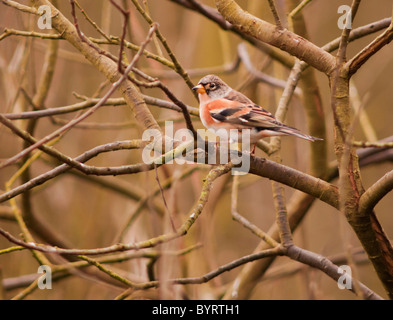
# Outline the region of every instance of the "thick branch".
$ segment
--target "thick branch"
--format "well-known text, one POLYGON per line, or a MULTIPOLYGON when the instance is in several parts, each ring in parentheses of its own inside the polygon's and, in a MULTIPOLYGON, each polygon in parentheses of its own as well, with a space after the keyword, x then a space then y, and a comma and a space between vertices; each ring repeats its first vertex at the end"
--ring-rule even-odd
MULTIPOLYGON (((41 5, 46 5, 50 6, 52 14, 52 25, 63 37, 65 39, 79 51, 102 73, 113 83, 120 79, 120 75, 117 70, 117 64, 110 59, 102 55, 86 43, 80 39, 74 26, 64 15, 47 0, 33 0, 34 7, 38 7, 41 5)), ((125 80, 120 84, 119 89, 127 104, 133 111, 138 122, 145 129, 153 128, 159 130, 160 129, 154 118, 142 98, 138 89, 129 81, 125 80)))
POLYGON ((250 173, 265 177, 281 183, 304 192, 323 201, 336 208, 338 208, 338 191, 336 187, 327 182, 304 173, 269 160, 256 157, 252 157, 250 165, 250 173))
POLYGON ((349 61, 347 62, 346 67, 350 76, 357 72, 362 65, 366 62, 376 53, 393 40, 393 20, 392 20, 389 27, 379 36, 375 39, 367 46, 356 55, 349 61))
POLYGON ((393 170, 387 173, 376 182, 364 192, 360 198, 359 203, 359 208, 360 212, 364 214, 366 212, 373 209, 382 198, 393 189, 393 170))
POLYGON ((221 28, 234 33, 260 50, 289 68, 293 67, 293 61, 292 57, 281 51, 262 42, 255 38, 244 33, 233 25, 224 19, 220 13, 215 9, 211 7, 194 0, 169 0, 181 5, 191 10, 197 11, 199 13, 215 23, 221 28))
MULTIPOLYGON (((287 255, 292 259, 308 265, 312 267, 317 268, 336 281, 343 275, 339 272, 339 268, 328 259, 320 255, 293 245, 287 251, 287 255)), ((358 281, 351 286, 350 290, 357 294, 356 289, 360 289, 360 295, 366 300, 383 300, 380 296, 358 281)), ((351 283, 356 281, 351 277, 351 283)))
POLYGON ((259 40, 276 47, 293 55, 324 73, 329 74, 331 73, 335 66, 335 60, 333 56, 309 41, 287 30, 281 30, 273 25, 254 16, 240 8, 234 0, 216 0, 216 5, 218 10, 226 20, 233 24, 237 29, 245 33, 254 37, 259 40))
POLYGON ((150 239, 127 244, 123 243, 120 243, 105 247, 93 249, 70 249, 60 248, 42 244, 38 244, 31 242, 26 242, 15 237, 4 229, 0 228, 0 234, 11 242, 22 246, 26 248, 42 252, 62 254, 67 255, 97 255, 123 251, 136 250, 154 247, 158 245, 175 239, 185 235, 186 234, 202 212, 208 200, 212 185, 215 180, 221 176, 227 173, 232 169, 233 165, 229 162, 228 164, 212 169, 206 177, 198 200, 187 220, 174 232, 166 233, 150 239))

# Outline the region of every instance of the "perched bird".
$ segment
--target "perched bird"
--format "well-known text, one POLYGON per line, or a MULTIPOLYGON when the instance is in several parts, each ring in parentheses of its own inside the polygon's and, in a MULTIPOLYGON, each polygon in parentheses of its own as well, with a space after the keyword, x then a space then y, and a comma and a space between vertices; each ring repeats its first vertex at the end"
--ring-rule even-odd
POLYGON ((207 75, 200 80, 197 86, 192 89, 198 93, 200 106, 200 117, 203 124, 206 128, 211 130, 223 139, 228 138, 233 141, 240 141, 235 137, 239 137, 238 130, 246 129, 250 129, 250 142, 255 144, 252 153, 254 153, 256 143, 262 138, 281 135, 290 135, 311 141, 322 140, 318 138, 301 133, 298 129, 288 126, 280 122, 269 112, 260 106, 256 104, 243 94, 233 89, 216 75, 207 75), (234 131, 237 134, 233 135, 234 131))

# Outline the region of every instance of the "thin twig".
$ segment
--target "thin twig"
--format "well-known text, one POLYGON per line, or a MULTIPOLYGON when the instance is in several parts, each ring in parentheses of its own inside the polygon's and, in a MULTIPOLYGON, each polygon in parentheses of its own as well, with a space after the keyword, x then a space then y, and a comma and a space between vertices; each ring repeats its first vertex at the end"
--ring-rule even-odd
MULTIPOLYGON (((249 72, 258 80, 262 82, 266 83, 274 87, 281 88, 285 88, 286 84, 286 81, 278 79, 262 72, 257 69, 253 66, 250 58, 247 51, 246 47, 244 43, 240 43, 242 44, 239 44, 237 49, 238 55, 241 61, 249 72)), ((295 89, 295 94, 299 96, 303 95, 302 94, 302 90, 298 88, 295 89)))
MULTIPOLYGON (((287 249, 286 255, 290 258, 296 261, 303 263, 312 267, 320 270, 337 282, 343 274, 339 271, 339 267, 334 264, 327 258, 323 256, 307 250, 301 248, 294 245, 292 245, 287 249)), ((358 295, 358 292, 355 290, 359 290, 363 298, 367 300, 383 300, 383 298, 370 289, 358 280, 354 279, 351 275, 347 274, 346 278, 353 285, 345 289, 347 289, 358 295)))
POLYGON ((303 0, 300 4, 291 11, 288 16, 290 18, 287 20, 292 20, 306 5, 312 1, 313 0, 303 0))
MULTIPOLYGON (((12 198, 30 189, 42 184, 47 181, 69 170, 75 166, 65 163, 56 168, 31 179, 27 182, 11 190, 0 195, 0 202, 3 202, 12 198)), ((118 141, 111 143, 99 146, 85 152, 79 156, 70 160, 77 161, 74 163, 81 163, 85 162, 101 153, 106 152, 125 149, 131 149, 140 148, 147 143, 139 140, 130 140, 128 141, 118 141)), ((142 172, 146 167, 145 163, 143 168, 142 164, 139 168, 142 172)), ((123 166, 123 170, 125 169, 123 166)))
POLYGON ((393 148, 393 142, 382 142, 380 143, 376 142, 358 141, 354 141, 353 140, 352 145, 359 148, 393 148))
POLYGON ((233 177, 232 192, 231 198, 232 200, 231 211, 233 219, 241 224, 252 232, 267 243, 272 247, 278 247, 280 244, 272 238, 266 233, 255 225, 250 222, 245 218, 239 214, 237 208, 237 204, 239 184, 239 175, 234 175, 233 177))
MULTIPOLYGON (((119 236, 117 237, 116 238, 116 242, 122 242, 125 235, 127 231, 140 214, 148 201, 150 199, 154 198, 157 194, 171 186, 173 181, 173 177, 171 177, 166 180, 163 183, 161 188, 157 188, 149 194, 140 199, 139 203, 138 203, 136 208, 135 208, 127 221, 121 231, 119 236)), ((179 179, 183 179, 187 177, 196 171, 199 168, 192 168, 182 173, 179 179)))
POLYGON ((228 164, 212 169, 209 173, 206 178, 198 201, 188 218, 175 232, 166 233, 150 239, 138 242, 128 244, 120 243, 105 247, 93 249, 68 249, 56 247, 48 245, 31 242, 26 242, 17 238, 2 228, 0 228, 0 234, 13 243, 22 246, 26 248, 49 253, 54 253, 66 255, 97 255, 123 251, 136 250, 154 247, 160 244, 165 243, 185 235, 195 222, 201 213, 208 200, 212 185, 215 180, 221 176, 229 172, 233 167, 233 163, 228 163, 228 164))
POLYGON ((155 163, 154 167, 155 171, 155 178, 159 187, 162 199, 165 207, 167 211, 168 216, 171 224, 172 230, 174 232, 176 232, 176 229, 173 216, 172 215, 171 211, 170 211, 165 198, 164 191, 164 190, 160 182, 160 180, 158 174, 157 166, 155 163))
POLYGON ((350 76, 357 72, 358 69, 376 53, 393 40, 393 16, 391 22, 388 28, 368 45, 364 48, 356 55, 349 61, 347 63, 345 67, 348 71, 350 76))
POLYGON ((32 7, 27 6, 19 3, 15 1, 9 0, 1 0, 3 4, 7 5, 23 12, 25 12, 38 15, 38 10, 32 7))
POLYGON ((111 40, 109 36, 98 26, 96 22, 95 22, 88 16, 86 12, 81 6, 78 1, 74 0, 75 3, 80 10, 81 12, 85 17, 88 22, 108 41, 111 42, 111 40))
POLYGON ((114 0, 110 0, 110 1, 115 8, 119 10, 124 17, 124 20, 122 30, 122 34, 120 40, 119 58, 117 59, 119 60, 118 65, 118 71, 123 74, 122 61, 123 54, 124 48, 124 44, 127 31, 127 27, 129 19, 130 13, 119 6, 114 0))
POLYGON ((125 71, 115 83, 111 87, 104 96, 97 104, 80 116, 76 118, 71 121, 66 125, 53 132, 42 139, 33 144, 16 155, 12 157, 0 164, 0 168, 2 168, 16 162, 21 158, 35 149, 41 146, 69 130, 76 124, 82 121, 88 117, 92 114, 105 103, 110 96, 115 92, 122 82, 126 79, 128 74, 132 69, 137 61, 140 57, 144 49, 150 41, 153 33, 154 33, 158 25, 154 24, 149 31, 147 38, 142 44, 140 49, 135 56, 125 71))
MULTIPOLYGON (((66 106, 61 106, 53 108, 49 108, 41 110, 29 111, 18 113, 7 113, 3 114, 6 119, 13 120, 35 118, 48 117, 57 115, 66 114, 78 111, 89 108, 93 106, 102 99, 96 98, 91 98, 78 95, 80 97, 85 101, 70 105, 66 106)), ((177 105, 166 100, 160 99, 152 96, 142 95, 142 97, 147 104, 167 109, 173 110, 178 112, 182 112, 182 109, 177 105)), ((126 102, 124 98, 110 98, 101 106, 117 106, 126 105, 126 102)), ((199 109, 188 105, 185 106, 187 110, 190 115, 199 117, 199 109)))
MULTIPOLYGON (((341 37, 341 39, 337 55, 338 59, 338 63, 337 61, 338 66, 342 66, 340 65, 346 60, 346 56, 347 46, 349 41, 349 37, 352 29, 348 27, 346 25, 342 32, 341 37)), ((361 1, 362 0, 353 0, 351 7, 351 9, 347 16, 347 20, 350 16, 352 18, 351 23, 352 23, 354 19, 361 1)))
MULTIPOLYGON (((155 32, 158 38, 164 47, 173 63, 175 67, 175 71, 183 78, 185 82, 191 90, 194 86, 194 85, 190 79, 189 76, 180 63, 168 44, 166 39, 162 34, 158 28, 157 28, 155 32)), ((151 25, 156 22, 153 21, 153 20, 137 1, 138 0, 131 0, 136 8, 146 21, 147 22, 151 25)), ((192 91, 195 96, 196 97, 197 97, 197 93, 193 91, 192 91)))
POLYGON ((283 29, 283 27, 282 25, 278 14, 276 8, 274 1, 275 0, 268 0, 269 5, 273 15, 276 25, 278 28, 279 29, 283 29))
POLYGON ((197 12, 204 16, 215 23, 224 30, 232 32, 236 34, 260 50, 281 63, 285 66, 289 68, 293 67, 293 58, 285 53, 258 40, 253 37, 246 34, 224 19, 222 15, 215 9, 207 5, 201 3, 195 0, 169 0, 190 9, 197 12))
POLYGON ((145 84, 141 82, 134 78, 130 79, 136 84, 142 86, 153 87, 157 87, 161 89, 171 101, 177 105, 181 110, 183 114, 187 127, 192 133, 195 139, 199 136, 193 125, 188 108, 182 101, 177 98, 171 90, 158 79, 150 76, 138 69, 134 68, 133 67, 133 71, 148 81, 150 83, 145 84))

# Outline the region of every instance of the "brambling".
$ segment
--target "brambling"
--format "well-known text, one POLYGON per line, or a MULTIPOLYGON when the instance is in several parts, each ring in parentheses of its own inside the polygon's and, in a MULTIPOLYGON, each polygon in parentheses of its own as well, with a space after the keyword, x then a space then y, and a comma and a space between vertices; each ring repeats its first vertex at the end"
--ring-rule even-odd
POLYGON ((229 86, 216 75, 207 75, 200 80, 197 86, 192 88, 198 93, 200 107, 200 117, 204 126, 215 133, 221 138, 226 139, 230 137, 231 142, 236 140, 240 142, 236 137, 241 137, 240 134, 232 134, 244 129, 250 129, 250 142, 255 144, 252 153, 253 154, 255 150, 256 143, 262 138, 283 135, 292 135, 310 141, 323 140, 318 138, 301 133, 298 129, 288 126, 280 122, 269 112, 260 106, 256 104, 243 94, 233 89, 229 86))

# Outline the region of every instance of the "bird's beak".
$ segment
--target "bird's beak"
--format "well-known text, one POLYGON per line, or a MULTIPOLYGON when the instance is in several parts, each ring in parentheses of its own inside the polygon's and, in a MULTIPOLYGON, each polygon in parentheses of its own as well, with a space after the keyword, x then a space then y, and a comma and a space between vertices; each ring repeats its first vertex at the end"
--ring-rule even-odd
POLYGON ((192 88, 193 90, 200 94, 206 93, 205 89, 202 84, 198 84, 198 85, 192 88))

